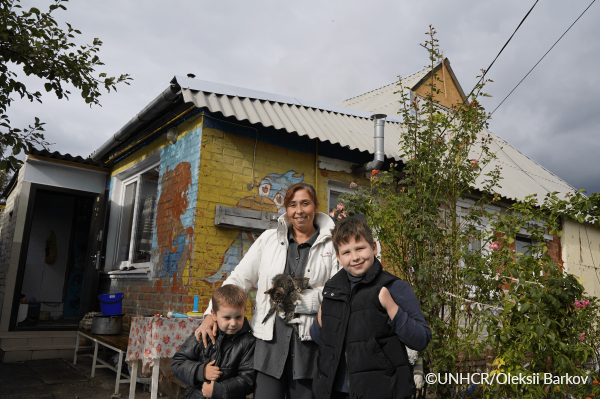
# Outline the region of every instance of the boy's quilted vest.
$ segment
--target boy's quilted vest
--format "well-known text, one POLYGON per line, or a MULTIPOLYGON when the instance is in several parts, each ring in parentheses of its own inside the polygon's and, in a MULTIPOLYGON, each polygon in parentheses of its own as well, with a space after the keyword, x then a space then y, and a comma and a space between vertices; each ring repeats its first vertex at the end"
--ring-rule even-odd
POLYGON ((355 285, 351 293, 346 271, 342 270, 326 283, 323 293, 322 312, 322 335, 323 341, 319 348, 318 373, 317 377, 313 382, 313 390, 317 399, 330 399, 334 377, 342 356, 346 358, 350 399, 401 398, 415 394, 415 388, 413 375, 405 347, 388 323, 389 319, 387 312, 381 305, 378 296, 382 287, 391 283, 398 278, 383 270, 380 261, 376 260, 362 281, 355 285))

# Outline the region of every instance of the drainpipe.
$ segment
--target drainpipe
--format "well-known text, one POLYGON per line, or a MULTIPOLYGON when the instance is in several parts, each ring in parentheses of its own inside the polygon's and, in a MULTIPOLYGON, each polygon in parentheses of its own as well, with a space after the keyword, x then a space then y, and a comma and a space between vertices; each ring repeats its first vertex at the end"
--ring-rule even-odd
POLYGON ((363 164, 365 165, 358 166, 353 169, 353 174, 360 175, 380 168, 384 161, 385 156, 384 147, 384 129, 386 114, 375 114, 370 117, 374 120, 374 159, 370 162, 363 164))
POLYGON ((91 155, 92 160, 98 161, 114 147, 127 138, 140 127, 165 109, 181 97, 180 88, 178 84, 173 84, 168 87, 139 113, 134 117, 91 155))

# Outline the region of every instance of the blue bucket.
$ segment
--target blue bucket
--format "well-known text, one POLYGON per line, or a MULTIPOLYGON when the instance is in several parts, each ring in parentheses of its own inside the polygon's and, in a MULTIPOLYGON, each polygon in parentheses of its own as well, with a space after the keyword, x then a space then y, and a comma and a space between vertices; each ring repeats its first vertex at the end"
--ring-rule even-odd
POLYGON ((113 293, 111 294, 104 294, 97 296, 100 302, 102 315, 108 316, 109 315, 122 315, 122 305, 123 293, 113 293))

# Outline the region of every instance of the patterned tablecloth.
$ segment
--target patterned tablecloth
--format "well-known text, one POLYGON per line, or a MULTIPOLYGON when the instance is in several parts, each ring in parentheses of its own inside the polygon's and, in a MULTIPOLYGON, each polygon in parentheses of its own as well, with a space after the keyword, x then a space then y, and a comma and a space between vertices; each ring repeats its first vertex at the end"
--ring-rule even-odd
POLYGON ((132 319, 126 358, 126 362, 130 363, 140 359, 142 360, 142 373, 148 373, 157 359, 164 358, 172 358, 186 339, 190 336, 202 322, 196 319, 156 317, 135 317, 132 319))

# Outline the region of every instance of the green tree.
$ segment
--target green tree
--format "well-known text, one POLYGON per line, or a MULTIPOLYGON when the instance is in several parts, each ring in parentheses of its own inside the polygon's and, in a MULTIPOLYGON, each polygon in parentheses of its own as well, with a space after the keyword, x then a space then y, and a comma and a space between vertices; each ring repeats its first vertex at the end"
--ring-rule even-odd
POLYGON ((30 90, 19 78, 16 71, 20 69, 26 76, 35 76, 41 79, 47 92, 54 92, 58 99, 69 98, 68 84, 74 87, 88 105, 99 104, 102 89, 115 90, 118 83, 127 83, 131 79, 127 73, 116 77, 109 77, 104 73, 96 73, 98 67, 104 65, 98 55, 102 42, 96 37, 91 44, 78 46, 72 41, 82 33, 67 23, 66 29, 60 28, 53 15, 58 11, 67 9, 64 4, 67 0, 54 0, 45 13, 34 7, 26 11, 21 9, 20 0, 0 0, 0 147, 8 149, 6 154, 0 154, 0 170, 7 171, 16 170, 22 161, 16 157, 22 152, 27 153, 37 146, 45 148, 49 145, 43 134, 45 124, 36 117, 31 125, 24 127, 12 127, 8 113, 14 95, 42 103, 42 93, 30 90))
MULTIPOLYGON (((400 165, 392 164, 389 170, 373 172, 370 187, 341 197, 347 212, 365 214, 381 245, 384 266, 409 283, 420 301, 421 307, 433 333, 431 342, 424 354, 431 371, 441 373, 474 372, 468 361, 493 356, 498 360, 488 372, 545 373, 583 375, 582 366, 598 347, 595 319, 599 316, 597 299, 587 297, 580 282, 554 262, 548 254, 544 234, 560 234, 560 219, 570 218, 599 224, 599 195, 586 196, 577 192, 560 201, 552 192, 540 205, 534 196, 505 207, 496 191, 501 182, 501 169, 492 166, 495 155, 491 148, 492 138, 487 132, 489 117, 479 101, 488 82, 482 78, 465 103, 458 104, 451 110, 440 106, 434 99, 441 91, 434 69, 441 60, 434 28, 430 27, 424 47, 428 51, 431 73, 428 94, 411 102, 403 88, 398 93, 403 118, 400 165), (516 254, 513 249, 516 233, 526 229, 534 243, 526 254, 516 254)), ((481 395, 505 397, 543 397, 547 392, 544 385, 500 384, 495 382, 481 395)), ((444 384, 431 387, 439 397, 458 397, 465 386, 444 384)), ((556 397, 570 390, 582 393, 588 388, 554 384, 552 388, 556 397)))

